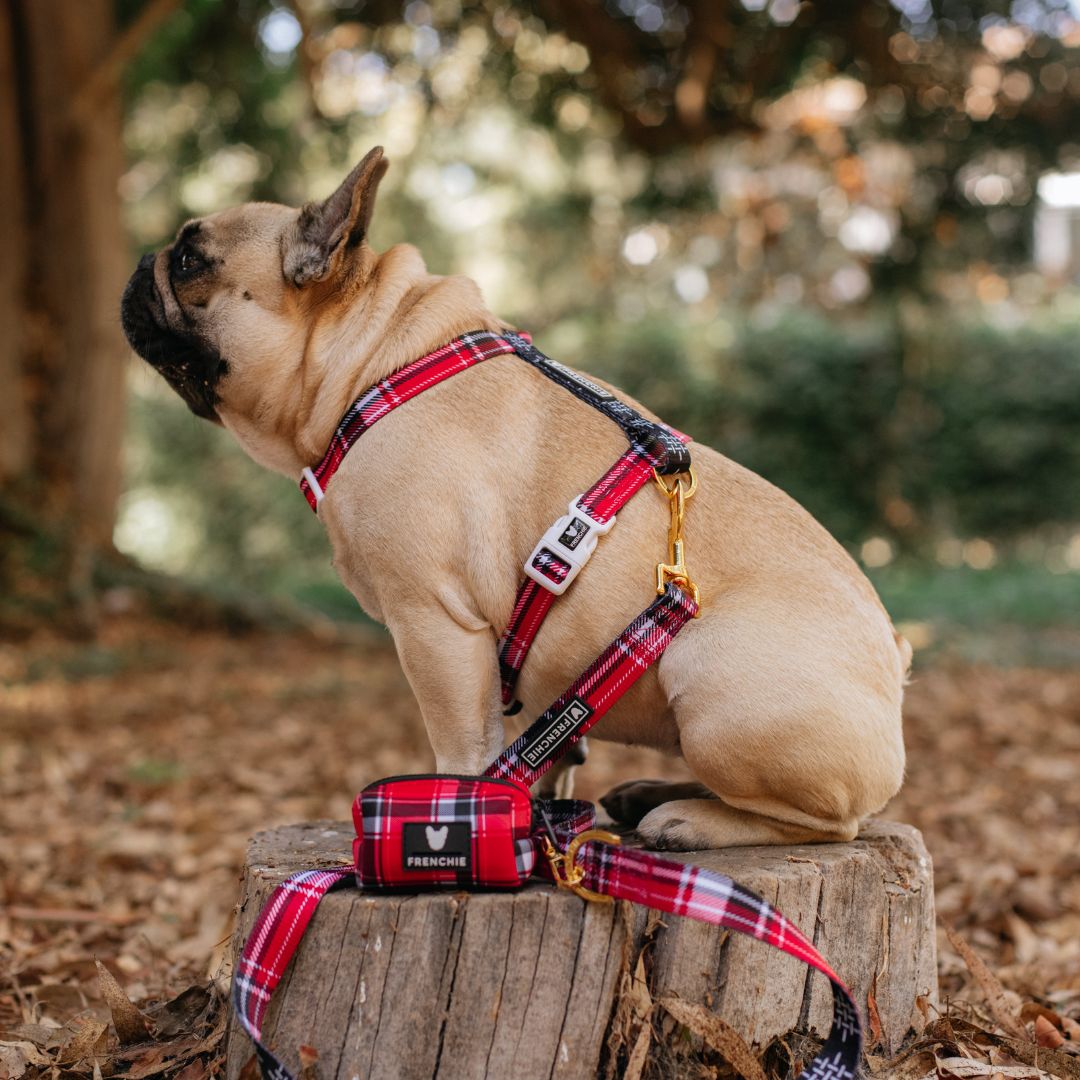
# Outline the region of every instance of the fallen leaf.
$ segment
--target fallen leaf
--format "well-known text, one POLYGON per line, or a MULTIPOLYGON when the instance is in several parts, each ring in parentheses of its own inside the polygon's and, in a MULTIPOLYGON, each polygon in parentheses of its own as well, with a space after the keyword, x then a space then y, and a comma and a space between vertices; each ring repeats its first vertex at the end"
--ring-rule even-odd
POLYGON ((206 1062, 198 1059, 191 1062, 186 1066, 175 1076, 174 1080, 205 1080, 210 1074, 208 1066, 206 1062))
POLYGON ((57 1059, 58 1063, 74 1065, 84 1061, 99 1052, 103 1055, 106 1049, 108 1023, 83 1016, 74 1018, 65 1027, 67 1038, 61 1045, 57 1059))
POLYGON ((99 960, 95 960, 102 994, 109 1008, 113 1023, 121 1047, 148 1040, 149 1030, 147 1017, 136 1007, 111 973, 99 960))
POLYGON ((317 1066, 319 1055, 315 1048, 302 1043, 298 1048, 300 1067, 297 1080, 317 1080, 317 1066))
POLYGON ((193 985, 169 1001, 147 1012, 147 1016, 155 1036, 159 1039, 166 1039, 174 1036, 193 1032, 210 1007, 213 997, 211 991, 205 986, 193 985))
POLYGON ((961 957, 982 991, 992 1016, 997 1024, 1008 1033, 1021 1038, 1026 1037, 1026 1033, 1023 1027, 1013 1016, 1003 986, 982 960, 952 926, 943 920, 942 924, 950 943, 961 957))
POLYGON ((19 1080, 30 1066, 46 1066, 52 1063, 51 1057, 41 1052, 33 1043, 25 1042, 0 1042, 0 1075, 7 1080, 19 1080))
POLYGON ((1026 1065, 1004 1066, 962 1057, 936 1058, 938 1071, 959 1078, 990 1076, 995 1074, 1005 1077, 1025 1078, 1042 1076, 1041 1072, 1037 1067, 1026 1065))
POLYGON ((1042 1017, 1060 1030, 1063 1026, 1063 1019, 1057 1012, 1035 1002, 1026 1002, 1020 1009, 1020 1019, 1022 1023, 1032 1023, 1037 1017, 1042 1017))
POLYGON ((663 997, 658 1003, 677 1021, 699 1036, 715 1050, 746 1080, 766 1080, 765 1073, 759 1061, 745 1041, 738 1033, 717 1015, 709 1012, 700 1006, 689 1003, 673 997, 663 997))
POLYGON ((1054 1049, 1062 1046, 1065 1041, 1064 1035, 1059 1031, 1057 1027, 1042 1014, 1035 1018, 1034 1024, 1035 1040, 1039 1046, 1054 1049))
POLYGON ((650 1023, 644 1023, 636 1039, 621 1080, 640 1080, 647 1058, 648 1051, 652 1040, 652 1032, 650 1023))
POLYGON ((647 984, 647 978, 644 963, 644 951, 638 957, 628 994, 634 1012, 639 1020, 643 1020, 651 1014, 653 1006, 653 1000, 647 984))
POLYGON ((877 984, 877 975, 875 974, 872 985, 867 994, 867 1010, 870 1030, 866 1048, 872 1048, 880 1045, 882 1041, 882 1025, 875 995, 877 984))

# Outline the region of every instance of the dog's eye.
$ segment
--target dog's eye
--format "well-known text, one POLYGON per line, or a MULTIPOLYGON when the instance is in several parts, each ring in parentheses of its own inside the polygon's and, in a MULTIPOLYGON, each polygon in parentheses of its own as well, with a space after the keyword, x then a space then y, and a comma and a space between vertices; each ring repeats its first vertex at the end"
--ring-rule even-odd
POLYGON ((204 268, 206 264, 204 259, 193 249, 185 246, 178 253, 175 259, 175 270, 181 276, 190 276, 204 268))

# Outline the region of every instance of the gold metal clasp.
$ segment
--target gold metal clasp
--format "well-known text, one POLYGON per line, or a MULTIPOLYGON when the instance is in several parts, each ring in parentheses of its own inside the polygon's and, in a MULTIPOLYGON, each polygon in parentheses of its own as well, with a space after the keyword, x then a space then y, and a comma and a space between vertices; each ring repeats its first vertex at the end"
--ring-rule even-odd
POLYGON ((621 838, 613 833, 598 829, 590 829, 582 832, 573 837, 565 851, 560 852, 547 836, 542 837, 543 852, 549 861, 556 884, 560 887, 566 888, 587 900, 604 903, 611 903, 614 898, 590 890, 581 885, 585 875, 585 869, 577 864, 576 859, 578 851, 583 844, 592 841, 600 841, 616 845, 621 844, 621 838))
POLYGON ((694 618, 699 617, 701 604, 698 587, 691 578, 686 567, 683 532, 686 503, 697 491, 697 478, 692 468, 688 470, 689 486, 685 484, 682 476, 677 476, 669 486, 654 468, 654 480, 669 502, 670 520, 668 539, 668 561, 656 564, 656 593, 661 596, 669 582, 676 582, 689 592, 698 608, 694 618))

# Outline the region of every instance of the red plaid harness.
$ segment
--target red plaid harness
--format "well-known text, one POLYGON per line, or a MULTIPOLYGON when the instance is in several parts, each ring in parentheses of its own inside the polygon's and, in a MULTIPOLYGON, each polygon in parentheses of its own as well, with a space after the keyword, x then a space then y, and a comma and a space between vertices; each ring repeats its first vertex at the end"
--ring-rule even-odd
MULTIPOLYGON (((802 932, 765 901, 724 875, 619 845, 618 837, 595 830, 593 805, 576 800, 532 800, 528 788, 585 735, 658 658, 699 607, 686 573, 667 581, 662 593, 623 631, 546 711, 487 768, 483 777, 433 775, 389 778, 368 786, 354 803, 354 870, 312 870, 294 874, 274 890, 246 942, 233 978, 232 1001, 241 1023, 253 1040, 262 1075, 269 1080, 292 1080, 292 1074, 260 1040, 267 1005, 323 895, 352 878, 368 889, 452 887, 516 888, 535 873, 590 899, 618 898, 737 930, 793 955, 830 978, 834 1002, 833 1023, 823 1049, 802 1074, 808 1080, 849 1080, 857 1074, 861 1050, 861 1024, 850 993, 802 932)), ((529 556, 509 624, 498 646, 505 704, 510 704, 521 665, 554 599, 568 588, 621 507, 654 475, 688 472, 690 462, 686 436, 646 419, 599 386, 542 355, 524 335, 469 333, 402 369, 364 393, 346 413, 321 463, 305 472, 300 486, 314 510, 342 460, 364 431, 398 405, 459 371, 498 355, 514 353, 621 425, 631 446, 595 485, 570 503, 568 514, 558 519, 529 556)))

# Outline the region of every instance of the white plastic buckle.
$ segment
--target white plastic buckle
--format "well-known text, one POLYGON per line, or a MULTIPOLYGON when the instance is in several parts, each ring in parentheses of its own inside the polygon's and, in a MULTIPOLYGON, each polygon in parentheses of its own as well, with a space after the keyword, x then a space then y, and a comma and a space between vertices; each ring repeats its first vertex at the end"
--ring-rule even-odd
POLYGON ((316 507, 323 500, 325 493, 310 467, 305 467, 302 471, 302 478, 306 479, 315 498, 316 502, 316 507))
POLYGON ((524 564, 524 571, 527 576, 555 595, 562 595, 580 572, 595 550, 599 537, 609 532, 615 523, 615 516, 606 522, 598 521, 577 504, 583 496, 579 496, 570 502, 567 514, 559 518, 545 533, 524 564), (532 564, 545 549, 551 554, 564 561, 571 568, 562 582, 553 581, 532 564))

